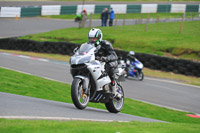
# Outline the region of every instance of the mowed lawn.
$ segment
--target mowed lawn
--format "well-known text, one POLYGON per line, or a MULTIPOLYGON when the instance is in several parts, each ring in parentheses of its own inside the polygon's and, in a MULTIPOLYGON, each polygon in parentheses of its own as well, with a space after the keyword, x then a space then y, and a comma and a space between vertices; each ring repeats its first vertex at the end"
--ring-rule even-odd
MULTIPOLYGON (((113 27, 99 27, 103 32, 103 38, 111 42, 114 48, 123 50, 128 51, 132 50, 136 52, 143 53, 148 53, 177 58, 182 58, 187 59, 196 60, 200 61, 200 29, 200 21, 192 21, 188 22, 183 22, 183 29, 181 34, 179 34, 180 22, 164 23, 149 24, 146 33, 145 30, 146 24, 141 24, 129 26, 119 26, 115 28, 113 27)), ((24 39, 30 39, 40 41, 60 41, 78 43, 80 44, 89 41, 87 36, 90 29, 88 28, 81 29, 77 28, 67 28, 69 29, 64 29, 47 32, 38 34, 29 35, 19 38, 24 39)))

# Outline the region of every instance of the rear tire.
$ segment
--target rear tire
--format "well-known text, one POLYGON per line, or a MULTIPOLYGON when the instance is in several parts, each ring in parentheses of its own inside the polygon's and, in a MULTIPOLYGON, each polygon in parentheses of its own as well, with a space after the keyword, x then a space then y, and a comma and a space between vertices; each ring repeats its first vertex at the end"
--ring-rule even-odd
POLYGON ((138 79, 140 81, 142 81, 144 78, 144 74, 141 70, 141 72, 139 72, 138 79))
POLYGON ((118 90, 117 91, 122 95, 121 99, 118 99, 114 98, 107 103, 105 103, 105 105, 108 111, 112 113, 117 113, 121 111, 123 107, 124 103, 124 92, 122 87, 118 84, 118 86, 117 84, 118 90))
POLYGON ((86 108, 89 102, 89 96, 85 94, 83 94, 83 90, 82 85, 83 84, 81 79, 77 78, 75 78, 72 83, 71 90, 71 95, 73 103, 76 107, 76 108, 81 109, 82 109, 86 108))

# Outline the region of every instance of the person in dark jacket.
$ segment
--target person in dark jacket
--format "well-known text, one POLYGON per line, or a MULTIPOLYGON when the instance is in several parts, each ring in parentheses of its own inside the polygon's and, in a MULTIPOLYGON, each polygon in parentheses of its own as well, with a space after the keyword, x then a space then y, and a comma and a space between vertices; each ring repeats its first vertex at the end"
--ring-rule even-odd
POLYGON ((97 47, 98 51, 95 55, 96 59, 101 61, 106 62, 105 68, 112 82, 112 90, 114 91, 114 95, 116 90, 115 87, 116 83, 115 85, 114 75, 114 71, 117 67, 118 66, 118 62, 117 61, 118 57, 113 48, 111 43, 106 40, 102 40, 103 36, 102 31, 100 29, 92 28, 89 32, 88 36, 89 42, 90 43, 94 44, 97 47))
POLYGON ((108 9, 106 7, 102 12, 101 17, 102 23, 102 27, 105 26, 107 26, 108 13, 108 9))
POLYGON ((109 21, 109 26, 112 26, 113 24, 114 16, 114 12, 112 8, 111 7, 109 14, 110 14, 109 21))

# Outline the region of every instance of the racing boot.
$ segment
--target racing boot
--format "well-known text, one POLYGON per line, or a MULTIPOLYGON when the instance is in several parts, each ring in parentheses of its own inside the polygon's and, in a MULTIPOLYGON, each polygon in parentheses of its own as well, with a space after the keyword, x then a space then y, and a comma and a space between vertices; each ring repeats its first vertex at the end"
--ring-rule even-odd
POLYGON ((111 85, 112 91, 114 95, 114 99, 115 98, 117 99, 120 100, 122 96, 117 90, 117 85, 115 81, 113 80, 112 79, 111 85))

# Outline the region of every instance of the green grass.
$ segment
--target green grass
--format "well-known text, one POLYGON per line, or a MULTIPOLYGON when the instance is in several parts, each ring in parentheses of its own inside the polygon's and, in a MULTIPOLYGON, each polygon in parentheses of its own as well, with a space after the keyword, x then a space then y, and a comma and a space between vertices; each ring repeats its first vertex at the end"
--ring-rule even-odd
MULTIPOLYGON (((51 100, 64 102, 68 103, 72 103, 71 96, 71 92, 70 85, 54 81, 47 80, 40 77, 32 76, 9 70, 1 68, 0 69, 0 91, 10 93, 28 96, 46 99, 51 100)), ((200 119, 191 118, 185 115, 188 113, 173 110, 149 104, 128 98, 125 98, 125 103, 122 112, 123 113, 140 116, 156 119, 170 122, 181 123, 200 124, 200 119)), ((98 108, 102 109, 106 109, 104 105, 105 104, 95 103, 89 103, 89 106, 98 108)))
MULTIPOLYGON (((140 24, 132 26, 119 26, 115 29, 112 27, 100 27, 104 35, 103 39, 110 41, 113 45, 113 47, 119 49, 127 51, 134 50, 132 51, 143 53, 148 53, 160 55, 170 55, 173 57, 187 59, 196 60, 200 61, 200 54, 199 56, 200 48, 200 21, 191 21, 189 22, 184 22, 182 34, 179 33, 180 22, 167 23, 149 24, 147 33, 145 30, 145 24, 140 24)), ((67 28, 69 29, 64 29, 47 32, 38 34, 29 35, 19 38, 24 39, 30 39, 38 41, 66 41, 80 44, 86 42, 87 42, 87 35, 90 29, 88 28, 81 29, 77 28, 67 28)))
MULTIPOLYGON (((183 13, 150 13, 149 16, 149 18, 152 18, 157 19, 159 16, 159 19, 177 18, 181 18, 183 15, 183 13)), ((146 19, 148 14, 148 13, 129 13, 125 14, 118 14, 114 17, 117 17, 119 19, 146 19)), ((42 16, 40 16, 44 18, 61 19, 75 19, 76 15, 74 14, 70 14, 68 15, 56 15, 42 16)), ((197 13, 186 13, 185 16, 187 18, 198 17, 199 14, 197 13)), ((94 19, 99 19, 101 18, 101 14, 92 14, 91 18, 94 19)), ((88 20, 90 17, 89 15, 88 20)))
POLYGON ((26 132, 30 133, 34 132, 51 133, 103 133, 101 132, 108 133, 197 133, 200 131, 200 127, 199 124, 190 124, 170 123, 156 123, 134 122, 127 122, 129 123, 111 122, 107 123, 103 122, 99 122, 77 121, 52 121, 40 120, 42 121, 34 120, 10 120, 0 119, 0 127, 1 133, 22 133, 26 132))
MULTIPOLYGON (((124 0, 127 2, 169 2, 170 0, 124 0)), ((71 0, 6 0, 9 1, 73 1, 71 0)), ((89 0, 87 1, 93 2, 98 1, 96 2, 100 1, 104 2, 113 1, 120 2, 123 0, 89 0)), ((200 1, 198 0, 171 0, 173 2, 178 2, 187 1, 185 2, 192 1, 200 1)), ((82 0, 72 0, 75 1, 81 1, 82 3, 82 0)))

